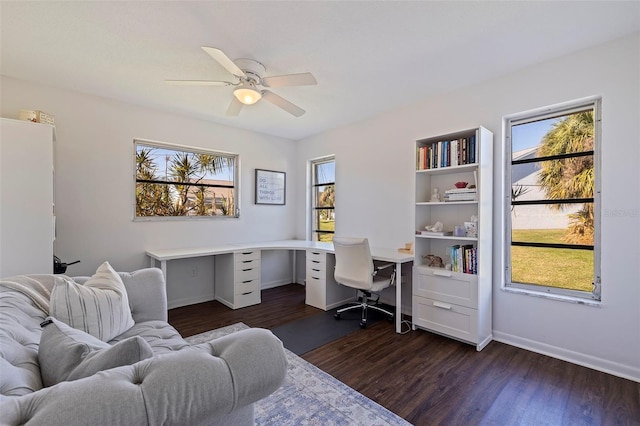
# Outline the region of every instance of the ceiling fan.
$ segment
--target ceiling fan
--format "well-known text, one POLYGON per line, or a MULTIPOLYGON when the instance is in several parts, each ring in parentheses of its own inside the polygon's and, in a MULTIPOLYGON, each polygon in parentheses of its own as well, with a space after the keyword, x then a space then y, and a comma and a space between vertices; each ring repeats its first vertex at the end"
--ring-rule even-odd
POLYGON ((251 59, 237 59, 233 61, 220 49, 212 47, 203 47, 201 48, 235 77, 237 81, 184 80, 165 80, 166 84, 181 85, 226 86, 236 86, 233 99, 227 110, 226 114, 230 116, 237 116, 244 105, 251 105, 263 99, 298 117, 302 116, 306 111, 269 90, 258 87, 274 87, 316 85, 317 81, 311 73, 304 73, 262 77, 266 70, 262 63, 251 59))

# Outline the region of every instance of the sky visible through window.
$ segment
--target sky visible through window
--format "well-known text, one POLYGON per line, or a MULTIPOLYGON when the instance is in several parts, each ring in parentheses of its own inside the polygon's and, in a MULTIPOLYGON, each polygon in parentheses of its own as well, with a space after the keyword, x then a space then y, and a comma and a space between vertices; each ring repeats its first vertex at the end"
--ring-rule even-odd
POLYGON ((561 117, 558 117, 519 125, 512 127, 512 153, 535 147, 541 144, 543 137, 554 127, 552 126, 563 118, 561 117))
MULTIPOLYGON (((177 150, 171 150, 153 147, 138 144, 137 147, 137 152, 139 152, 143 149, 147 149, 152 148, 150 157, 153 159, 155 165, 157 166, 156 173, 157 178, 168 180, 170 171, 166 169, 171 167, 171 160, 174 155, 179 152, 184 152, 177 150)), ((234 172, 233 167, 225 167, 225 169, 219 171, 214 174, 208 172, 204 178, 210 180, 217 180, 232 181, 234 172)))
POLYGON ((317 165, 317 183, 331 183, 335 182, 335 161, 329 161, 331 162, 321 163, 317 165))

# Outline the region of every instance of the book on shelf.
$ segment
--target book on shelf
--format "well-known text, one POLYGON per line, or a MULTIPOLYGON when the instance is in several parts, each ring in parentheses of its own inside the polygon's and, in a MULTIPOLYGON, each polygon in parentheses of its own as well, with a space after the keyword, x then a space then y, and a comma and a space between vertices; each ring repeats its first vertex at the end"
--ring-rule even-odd
POLYGON ((450 247, 450 252, 452 271, 454 272, 458 272, 477 275, 477 248, 472 245, 455 245, 450 247))
POLYGON ((447 202, 448 201, 475 201, 477 198, 477 188, 456 188, 454 189, 450 189, 445 191, 443 195, 443 201, 447 202))
POLYGON ((471 135, 471 137, 431 142, 417 148, 416 159, 416 169, 421 170, 442 168, 476 163, 476 148, 475 135, 471 135))

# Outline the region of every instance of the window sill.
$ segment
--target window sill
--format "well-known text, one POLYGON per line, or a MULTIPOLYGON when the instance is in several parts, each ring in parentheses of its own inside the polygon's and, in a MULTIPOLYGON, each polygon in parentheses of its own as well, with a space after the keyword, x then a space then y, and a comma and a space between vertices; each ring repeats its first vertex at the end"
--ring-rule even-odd
POLYGON ((602 302, 600 301, 556 294, 535 291, 508 287, 502 286, 502 290, 506 292, 547 299, 570 303, 578 304, 595 307, 600 307, 602 302))

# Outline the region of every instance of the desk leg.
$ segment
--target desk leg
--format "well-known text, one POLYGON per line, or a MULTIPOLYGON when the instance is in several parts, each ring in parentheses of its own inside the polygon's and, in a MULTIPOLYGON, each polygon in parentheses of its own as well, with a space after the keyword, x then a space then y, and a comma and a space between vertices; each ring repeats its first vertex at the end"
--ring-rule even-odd
POLYGON ((292 283, 295 284, 296 282, 296 255, 297 251, 296 250, 292 250, 293 252, 293 256, 292 275, 292 283))
POLYGON ((166 260, 162 260, 161 262, 160 260, 160 268, 164 277, 166 284, 167 278, 167 262, 166 260))
POLYGON ((396 292, 396 308, 395 317, 396 333, 401 333, 401 328, 402 306, 401 300, 402 290, 402 263, 398 262, 395 266, 396 292))

